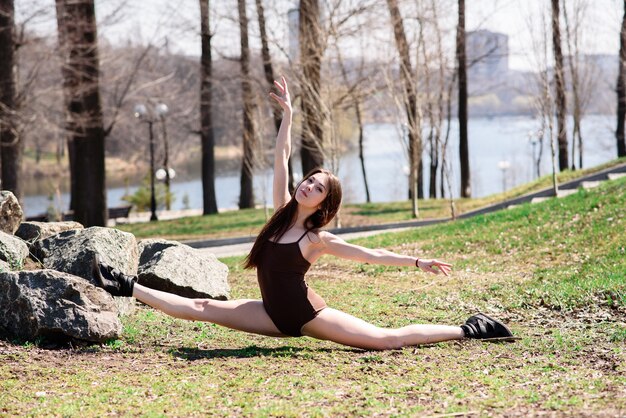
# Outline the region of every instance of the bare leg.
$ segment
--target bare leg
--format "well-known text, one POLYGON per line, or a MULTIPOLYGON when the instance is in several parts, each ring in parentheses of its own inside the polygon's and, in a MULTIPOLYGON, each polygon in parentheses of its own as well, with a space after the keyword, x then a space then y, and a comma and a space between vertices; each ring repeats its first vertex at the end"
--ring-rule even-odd
POLYGON ((134 284, 133 297, 171 316, 183 319, 210 322, 237 330, 263 335, 281 337, 285 336, 278 330, 267 314, 261 301, 247 299, 227 301, 221 301, 209 299, 194 299, 182 297, 177 295, 148 288, 139 284, 134 284))
POLYGON ((396 329, 380 328, 353 316, 331 308, 326 308, 319 313, 317 317, 305 324, 302 329, 303 334, 315 338, 332 341, 345 345, 359 348, 376 350, 395 349, 403 347, 464 338, 464 331, 459 326, 433 325, 411 325, 396 329))

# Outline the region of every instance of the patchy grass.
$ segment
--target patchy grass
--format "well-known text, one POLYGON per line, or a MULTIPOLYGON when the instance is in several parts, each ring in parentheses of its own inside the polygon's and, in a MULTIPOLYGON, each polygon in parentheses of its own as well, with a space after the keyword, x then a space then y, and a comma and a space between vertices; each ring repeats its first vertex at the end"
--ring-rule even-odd
MULTIPOLYGON (((331 305, 382 326, 400 326, 416 322, 457 324, 478 310, 503 318, 522 339, 516 343, 498 344, 469 341, 446 343, 382 352, 347 349, 332 343, 305 338, 279 339, 245 334, 205 323, 176 320, 144 306, 123 319, 124 333, 120 339, 101 346, 47 349, 44 342, 18 344, 0 340, 0 415, 13 416, 281 416, 422 416, 437 415, 506 416, 560 415, 585 416, 621 416, 626 414, 626 205, 626 178, 563 198, 461 221, 396 233, 388 233, 357 240, 360 244, 452 261, 456 271, 449 277, 426 275, 407 268, 370 266, 324 256, 312 269, 309 282, 331 305)), ((233 298, 259 298, 255 273, 241 269, 242 257, 223 259, 229 265, 233 298)))

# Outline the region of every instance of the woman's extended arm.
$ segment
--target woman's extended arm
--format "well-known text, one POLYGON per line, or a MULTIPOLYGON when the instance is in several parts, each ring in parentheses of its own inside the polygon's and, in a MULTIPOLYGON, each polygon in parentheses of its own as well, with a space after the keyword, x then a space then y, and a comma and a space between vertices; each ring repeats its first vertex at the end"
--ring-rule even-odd
POLYGON ((292 109, 290 97, 286 80, 283 76, 281 79, 282 83, 273 81, 280 94, 279 96, 270 91, 270 96, 280 105, 283 110, 283 118, 278 132, 275 149, 274 162, 273 196, 274 210, 277 210, 288 202, 291 197, 288 190, 288 162, 291 151, 291 137, 292 109))
POLYGON ((382 249, 372 249, 348 243, 342 239, 326 231, 319 233, 324 246, 323 253, 332 255, 343 258, 367 263, 396 266, 416 266, 424 271, 436 274, 442 273, 447 276, 451 270, 452 265, 435 259, 424 259, 411 256, 401 255, 382 249))

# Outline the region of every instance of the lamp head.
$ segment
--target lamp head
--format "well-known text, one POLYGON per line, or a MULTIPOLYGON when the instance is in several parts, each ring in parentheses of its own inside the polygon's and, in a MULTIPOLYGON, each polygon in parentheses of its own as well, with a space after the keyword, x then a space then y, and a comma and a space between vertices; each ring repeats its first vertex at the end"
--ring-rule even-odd
POLYGON ((139 119, 141 119, 145 117, 147 113, 147 109, 145 105, 141 104, 137 104, 134 108, 134 116, 139 119))

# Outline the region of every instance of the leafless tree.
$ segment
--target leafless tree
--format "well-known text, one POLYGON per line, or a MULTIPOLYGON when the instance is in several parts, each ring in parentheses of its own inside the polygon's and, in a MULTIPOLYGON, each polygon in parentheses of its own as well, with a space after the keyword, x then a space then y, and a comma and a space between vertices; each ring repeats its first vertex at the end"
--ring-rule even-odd
MULTIPOLYGON (((269 88, 273 90, 276 77, 269 47, 269 42, 267 33, 263 0, 255 0, 257 12, 257 16, 261 41, 261 56, 262 56, 265 79, 269 88)), ((274 126, 277 134, 282 120, 282 112, 279 106, 272 102, 272 111, 274 126)), ((295 187, 293 175, 292 160, 289 158, 288 165, 288 189, 291 194, 295 187)))
POLYGON ((557 127, 559 158, 559 169, 562 171, 568 169, 568 146, 566 124, 567 107, 565 89, 563 57, 561 45, 560 24, 560 9, 559 0, 551 0, 552 41, 555 63, 554 72, 556 88, 556 105, 557 127))
POLYGON ((409 197, 412 201, 412 213, 413 217, 418 217, 418 207, 417 203, 418 193, 418 182, 421 178, 419 171, 421 164, 422 141, 421 136, 421 118, 418 101, 416 81, 416 74, 411 62, 409 48, 404 27, 397 0, 387 0, 396 45, 400 59, 400 71, 401 77, 404 87, 404 101, 408 124, 409 175, 409 197))
POLYGON ((62 69, 64 94, 66 107, 66 131, 70 153, 70 162, 72 182, 72 208, 74 212, 74 219, 86 226, 106 226, 107 218, 104 149, 104 130, 99 88, 99 62, 94 0, 56 0, 57 17, 60 47, 64 64, 62 69))
POLYGON ((469 160, 468 129, 468 111, 467 74, 466 54, 465 41, 466 37, 465 24, 465 0, 458 0, 458 19, 456 43, 457 72, 458 76, 458 109, 459 131, 459 149, 461 180, 461 197, 466 198, 471 197, 471 174, 469 160))
POLYGON ((23 150, 23 142, 18 134, 17 117, 16 79, 15 68, 16 64, 14 56, 15 50, 15 24, 14 19, 15 9, 13 0, 0 0, 0 126, 1 188, 12 191, 19 199, 22 193, 20 182, 20 173, 23 150))
POLYGON ((563 2, 563 12, 566 34, 567 48, 569 57, 568 64, 573 104, 572 114, 573 118, 572 147, 571 146, 572 156, 572 169, 576 169, 576 148, 578 151, 578 168, 583 168, 583 140, 581 128, 582 119, 583 119, 593 91, 596 86, 595 76, 590 65, 584 61, 581 55, 579 41, 582 34, 583 25, 582 24, 588 8, 588 4, 586 0, 576 0, 569 3, 573 16, 571 19, 568 10, 568 3, 563 2))
POLYGON ((533 66, 540 70, 536 72, 537 76, 537 92, 535 96, 535 106, 541 124, 537 134, 539 143, 539 153, 536 163, 538 167, 540 163, 544 137, 547 135, 550 144, 553 192, 554 196, 558 195, 557 170, 557 138, 558 132, 555 134, 554 123, 555 102, 551 87, 548 60, 548 39, 549 27, 553 20, 551 16, 548 19, 548 11, 543 9, 539 15, 540 21, 535 21, 531 18, 527 21, 529 30, 532 30, 531 37, 533 46, 532 51, 534 52, 536 61, 533 66))
POLYGON ((303 173, 307 173, 314 168, 323 166, 324 161, 323 154, 325 139, 324 125, 325 121, 325 112, 321 95, 321 67, 325 46, 325 42, 322 32, 320 18, 320 0, 300 0, 299 17, 299 33, 301 76, 300 88, 301 92, 302 124, 301 158, 303 173))
POLYGON ((210 31, 210 0, 199 0, 201 25, 201 38, 202 50, 200 72, 201 85, 200 94, 200 114, 201 136, 202 167, 203 205, 203 214, 205 215, 218 213, 218 211, 215 188, 215 146, 212 115, 212 61, 211 40, 213 35, 210 31))
POLYGON ((624 0, 624 13, 620 35, 619 66, 616 89, 617 97, 617 120, 616 139, 617 143, 618 157, 626 157, 626 136, 625 132, 626 112, 626 0, 624 0))
POLYGON ((253 177, 255 140, 254 111, 255 106, 250 76, 250 56, 248 34, 248 21, 246 11, 246 4, 245 0, 238 0, 239 23, 241 38, 241 56, 240 60, 241 68, 241 82, 243 109, 243 152, 240 182, 241 188, 240 192, 239 205, 240 209, 254 207, 253 177))
MULTIPOLYGON (((326 3, 329 7, 326 18, 328 37, 329 53, 330 57, 328 65, 331 78, 326 84, 330 85, 328 96, 330 96, 330 116, 331 122, 335 122, 350 113, 349 118, 353 116, 357 131, 358 152, 364 186, 366 202, 371 202, 370 191, 368 183, 364 152, 364 135, 365 125, 363 107, 364 99, 373 93, 375 86, 374 80, 377 69, 373 61, 368 63, 365 57, 365 50, 361 44, 362 53, 359 58, 344 59, 342 42, 350 42, 353 48, 357 48, 358 37, 362 32, 372 28, 373 16, 377 16, 376 4, 372 1, 361 1, 356 4, 346 0, 336 0, 331 3, 326 3), (337 72, 341 74, 341 83, 337 84, 332 74, 337 72)), ((343 144, 339 143, 332 147, 336 150, 343 149, 343 144)), ((333 128, 331 137, 338 139, 337 130, 333 128)), ((332 159, 336 159, 337 155, 333 152, 332 159)), ((331 123, 332 127, 338 123, 331 123)))

